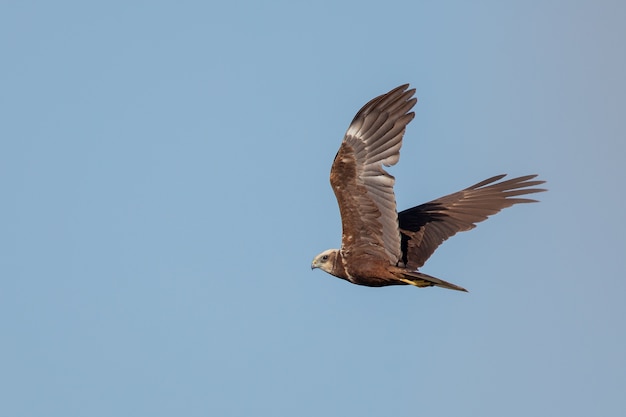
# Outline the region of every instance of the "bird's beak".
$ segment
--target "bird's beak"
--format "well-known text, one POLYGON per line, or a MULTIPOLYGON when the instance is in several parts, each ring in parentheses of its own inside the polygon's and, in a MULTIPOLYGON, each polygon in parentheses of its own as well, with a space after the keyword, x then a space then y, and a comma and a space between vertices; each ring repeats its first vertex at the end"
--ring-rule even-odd
POLYGON ((314 269, 318 268, 318 265, 316 265, 315 260, 311 263, 311 270, 315 270, 314 269))

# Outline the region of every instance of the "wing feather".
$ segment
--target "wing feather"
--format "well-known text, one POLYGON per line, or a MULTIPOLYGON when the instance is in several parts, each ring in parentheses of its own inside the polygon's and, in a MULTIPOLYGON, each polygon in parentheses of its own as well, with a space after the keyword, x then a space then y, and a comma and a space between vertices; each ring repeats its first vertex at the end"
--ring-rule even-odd
POLYGON ((339 205, 343 225, 342 251, 356 255, 360 252, 384 259, 395 265, 402 257, 401 242, 395 198, 393 190, 395 178, 383 169, 383 165, 390 166, 398 162, 401 145, 406 126, 414 118, 414 113, 410 111, 417 101, 413 96, 416 91, 405 84, 368 102, 356 115, 349 127, 332 166, 330 180, 339 205))
POLYGON ((469 230, 475 227, 477 223, 507 207, 521 203, 537 202, 536 200, 525 198, 513 198, 518 196, 541 192, 546 190, 539 188, 531 188, 546 182, 539 180, 533 180, 537 175, 529 175, 498 182, 506 175, 499 175, 480 182, 460 191, 403 211, 398 215, 402 238, 403 261, 408 269, 416 269, 422 266, 442 242, 459 232, 469 230))

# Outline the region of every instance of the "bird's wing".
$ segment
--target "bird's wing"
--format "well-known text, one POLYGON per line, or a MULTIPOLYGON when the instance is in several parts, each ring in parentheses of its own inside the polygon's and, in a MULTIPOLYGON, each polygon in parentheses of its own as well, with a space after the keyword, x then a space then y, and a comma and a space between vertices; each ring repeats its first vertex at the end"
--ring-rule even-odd
POLYGON ((330 181, 339 205, 343 225, 342 250, 356 255, 361 252, 376 257, 387 259, 394 265, 401 259, 401 238, 399 232, 395 198, 393 190, 394 178, 384 170, 382 165, 389 166, 397 163, 406 125, 414 118, 414 113, 410 111, 417 101, 414 89, 408 90, 408 83, 370 101, 358 112, 349 127, 333 163, 330 176, 330 181))
POLYGON ((478 183, 460 191, 398 213, 399 225, 402 235, 402 259, 408 269, 416 269, 421 267, 441 243, 458 232, 470 230, 479 222, 507 207, 520 203, 536 202, 536 200, 525 198, 519 198, 519 196, 545 191, 544 189, 530 188, 544 183, 545 181, 533 180, 537 175, 530 175, 499 182, 506 175, 499 175, 478 183))

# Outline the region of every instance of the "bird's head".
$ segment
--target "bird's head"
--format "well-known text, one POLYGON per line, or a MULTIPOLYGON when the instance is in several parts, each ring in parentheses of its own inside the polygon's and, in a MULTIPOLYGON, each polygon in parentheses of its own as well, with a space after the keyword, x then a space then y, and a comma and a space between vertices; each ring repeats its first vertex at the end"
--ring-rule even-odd
POLYGON ((332 274, 333 267, 339 251, 338 249, 330 249, 321 253, 314 258, 311 265, 311 269, 318 268, 330 274, 332 274))

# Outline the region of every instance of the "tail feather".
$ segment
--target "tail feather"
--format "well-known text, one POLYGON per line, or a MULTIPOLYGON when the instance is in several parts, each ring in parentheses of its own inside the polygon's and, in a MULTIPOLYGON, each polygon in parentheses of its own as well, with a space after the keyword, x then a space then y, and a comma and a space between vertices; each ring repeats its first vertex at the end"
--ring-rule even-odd
POLYGON ((469 292, 464 288, 440 279, 428 275, 417 271, 409 271, 402 269, 397 275, 399 275, 397 279, 408 284, 413 285, 419 287, 423 287, 436 286, 448 289, 466 292, 469 292))

